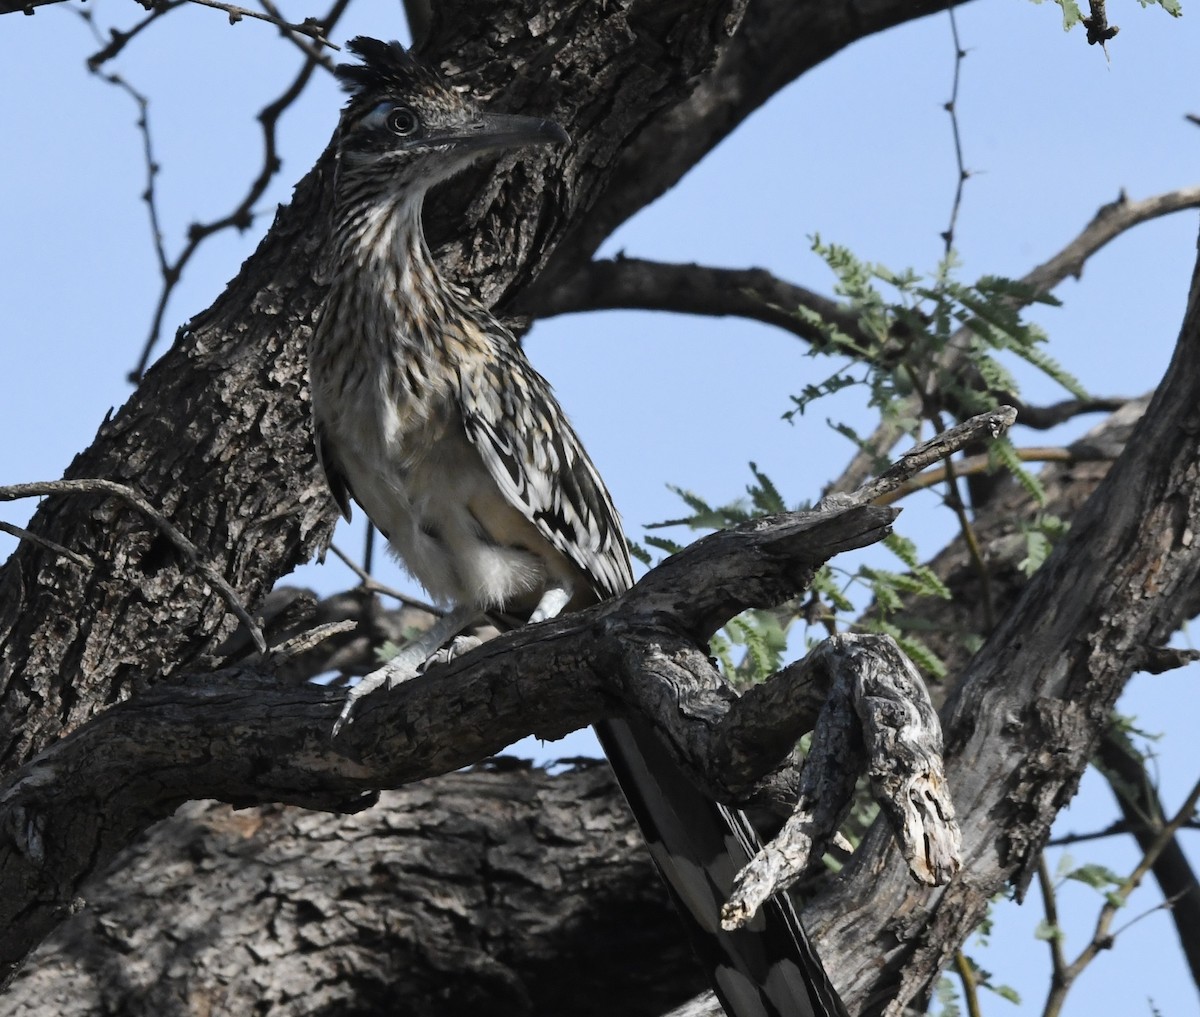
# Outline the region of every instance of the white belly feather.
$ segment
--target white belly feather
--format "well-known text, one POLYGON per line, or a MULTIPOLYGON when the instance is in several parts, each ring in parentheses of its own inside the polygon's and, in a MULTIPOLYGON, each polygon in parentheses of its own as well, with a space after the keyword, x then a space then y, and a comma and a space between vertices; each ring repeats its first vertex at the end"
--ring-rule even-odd
POLYGON ((464 430, 453 394, 441 393, 402 413, 395 400, 372 385, 323 399, 314 384, 314 409, 337 465, 357 501, 374 524, 383 532, 400 561, 438 603, 474 604, 484 609, 527 606, 535 604, 550 578, 575 584, 576 576, 560 575, 565 564, 520 510, 505 500, 464 430))

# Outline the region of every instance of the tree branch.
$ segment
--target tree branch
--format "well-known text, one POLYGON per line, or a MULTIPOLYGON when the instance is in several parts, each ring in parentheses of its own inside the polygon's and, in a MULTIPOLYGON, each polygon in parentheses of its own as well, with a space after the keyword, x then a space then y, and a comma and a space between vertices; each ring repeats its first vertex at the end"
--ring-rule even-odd
MULTIPOLYGON (((614 259, 588 261, 572 274, 558 279, 553 287, 540 286, 521 305, 539 318, 592 310, 630 309, 655 310, 711 316, 738 316, 780 327, 819 348, 827 346, 824 334, 800 310, 811 312, 852 338, 865 340, 856 313, 845 305, 759 268, 735 269, 694 264, 666 263, 622 256, 614 259)), ((1031 270, 1020 280, 1034 296, 1046 294, 1068 278, 1080 276, 1087 260, 1114 239, 1143 222, 1200 205, 1200 186, 1175 190, 1136 202, 1124 197, 1100 208, 1084 230, 1052 258, 1031 270)), ((1043 410, 1029 408, 1029 426, 1045 428, 1079 413, 1114 409, 1114 399, 1066 402, 1043 410)), ((1015 402, 1014 396, 1006 395, 1005 401, 1015 402)))
MULTIPOLYGON (((794 592, 833 553, 879 539, 887 532, 894 511, 870 506, 782 516, 711 535, 665 562, 620 598, 570 616, 499 637, 470 654, 367 701, 349 732, 331 744, 329 733, 343 698, 336 692, 311 686, 281 688, 272 672, 260 666, 189 676, 157 686, 102 714, 19 770, 1 794, 0 827, 12 833, 0 847, 0 955, 9 976, 32 946, 71 911, 81 883, 148 826, 191 797, 213 797, 240 805, 276 801, 344 812, 372 804, 375 790, 454 770, 489 755, 531 733, 552 738, 621 710, 619 699, 661 720, 669 742, 710 788, 724 783, 713 762, 727 757, 720 723, 736 697, 702 654, 690 688, 642 663, 674 641, 711 630, 745 607, 775 603, 794 592), (681 696, 690 706, 684 714, 676 704, 681 696), (681 603, 679 589, 696 591, 681 603)), ((792 716, 788 738, 794 744, 811 718, 792 716)))
POLYGON ((1055 255, 1023 276, 1021 282, 1038 293, 1049 293, 1060 283, 1068 278, 1081 276, 1086 261, 1110 242, 1125 232, 1142 223, 1183 210, 1200 207, 1200 184, 1168 192, 1138 201, 1131 201, 1123 190, 1116 200, 1101 207, 1079 235, 1055 255))
POLYGON ((959 814, 990 817, 988 824, 964 828, 964 870, 950 891, 932 894, 914 888, 898 865, 889 838, 876 824, 836 888, 819 900, 810 926, 847 957, 869 939, 892 944, 882 971, 873 960, 845 974, 844 996, 909 1000, 949 958, 946 945, 960 942, 983 914, 989 897, 1010 881, 1022 891, 1056 812, 1071 796, 1143 647, 1162 645, 1200 595, 1200 542, 1190 537, 1200 529, 1200 487, 1195 481, 1200 425, 1200 269, 1198 265, 1173 363, 1124 451, 1075 518, 1071 530, 1025 588, 972 663, 943 711, 948 773, 959 814), (900 942, 889 924, 897 913, 907 916, 900 942))
POLYGON ((786 281, 761 268, 731 269, 693 264, 675 264, 623 257, 609 260, 592 261, 550 291, 542 293, 539 303, 532 310, 540 317, 553 317, 559 314, 608 309, 633 309, 665 311, 711 316, 739 316, 779 327, 819 347, 827 343, 820 330, 797 312, 802 308, 814 312, 852 337, 862 336, 857 316, 836 301, 786 281))
MULTIPOLYGON (((770 692, 739 698, 696 645, 746 607, 771 607, 805 589, 820 566, 841 551, 875 542, 888 534, 895 510, 865 504, 868 496, 919 471, 931 454, 948 455, 984 431, 1004 429, 1013 417, 1011 411, 981 416, 914 450, 859 496, 827 509, 768 517, 709 535, 663 562, 620 597, 584 611, 509 633, 364 703, 353 727, 333 744, 329 735, 342 695, 311 686, 281 688, 273 671, 283 650, 267 656, 264 662, 160 684, 84 725, 20 769, 0 794, 0 827, 13 833, 0 849, 0 975, 11 977, 29 950, 72 909, 80 884, 140 833, 187 798, 210 797, 241 805, 275 801, 337 811, 353 811, 373 804, 375 791, 461 768, 531 733, 552 737, 627 709, 654 719, 679 762, 721 800, 736 802, 752 797, 763 774, 780 766, 814 718, 804 710, 809 679, 804 669, 784 671, 769 684, 770 692)), ((917 837, 903 789, 880 792, 895 811, 909 858, 928 847, 931 836, 917 837)), ((864 704, 882 687, 872 678, 869 691, 845 697, 865 720, 878 712, 864 704)), ((886 754, 891 761, 912 736, 900 731, 886 754)), ((800 871, 776 877, 758 901, 793 879, 800 871)), ((886 735, 870 722, 867 750, 886 735)), ((942 880, 942 862, 916 860, 942 880)), ((836 648, 820 659, 832 671, 836 648)), ((106 493, 122 493, 117 484, 102 484, 106 493)), ((939 809, 954 827, 949 803, 939 809)), ((825 743, 819 729, 815 752, 825 743)))

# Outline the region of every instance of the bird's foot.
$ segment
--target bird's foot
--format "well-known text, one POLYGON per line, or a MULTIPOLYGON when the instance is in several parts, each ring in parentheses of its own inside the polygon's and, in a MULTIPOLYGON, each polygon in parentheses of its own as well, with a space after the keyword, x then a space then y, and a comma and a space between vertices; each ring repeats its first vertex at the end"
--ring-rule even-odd
POLYGON ((433 665, 446 664, 482 644, 483 640, 473 635, 462 634, 455 637, 450 643, 431 654, 419 667, 419 671, 423 672, 433 665))
POLYGON ((386 692, 416 676, 424 665, 415 664, 402 652, 384 665, 362 677, 360 681, 348 690, 342 709, 333 727, 332 734, 335 739, 342 728, 353 722, 352 712, 359 701, 382 686, 386 692))

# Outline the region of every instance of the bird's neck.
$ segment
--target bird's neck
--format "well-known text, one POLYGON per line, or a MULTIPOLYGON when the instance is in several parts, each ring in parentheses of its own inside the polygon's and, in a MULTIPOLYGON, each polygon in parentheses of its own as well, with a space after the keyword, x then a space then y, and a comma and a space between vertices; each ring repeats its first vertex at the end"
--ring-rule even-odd
MULTIPOLYGON (((371 323, 354 337, 341 336, 339 342, 349 341, 376 346, 428 347, 439 343, 446 326, 469 314, 469 298, 441 275, 424 238, 421 217, 423 194, 378 196, 336 209, 335 218, 339 225, 331 237, 325 263, 325 275, 330 284, 326 309, 354 307, 357 320, 371 323)), ((328 330, 319 326, 318 333, 328 330)))
POLYGON ((442 289, 446 286, 425 242, 422 224, 423 193, 410 196, 383 196, 336 211, 335 218, 341 223, 332 238, 328 265, 333 282, 369 287, 388 286, 397 275, 405 280, 399 295, 417 295, 442 289), (408 275, 413 276, 413 283, 426 282, 426 286, 408 285, 408 275))

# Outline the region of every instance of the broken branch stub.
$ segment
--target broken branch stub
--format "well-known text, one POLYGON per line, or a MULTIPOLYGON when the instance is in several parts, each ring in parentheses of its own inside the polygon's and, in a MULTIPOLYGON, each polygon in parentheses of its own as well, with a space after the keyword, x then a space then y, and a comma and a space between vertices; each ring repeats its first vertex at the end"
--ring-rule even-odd
POLYGON ((914 665, 889 636, 839 634, 824 641, 809 657, 831 675, 830 693, 814 729, 812 743, 801 778, 797 806, 777 836, 765 846, 736 877, 734 891, 722 911, 722 924, 727 930, 744 926, 770 896, 792 885, 821 857, 851 806, 856 779, 865 770, 874 797, 891 826, 913 877, 927 885, 944 885, 961 867, 961 837, 942 764, 942 737, 937 715, 914 665))

